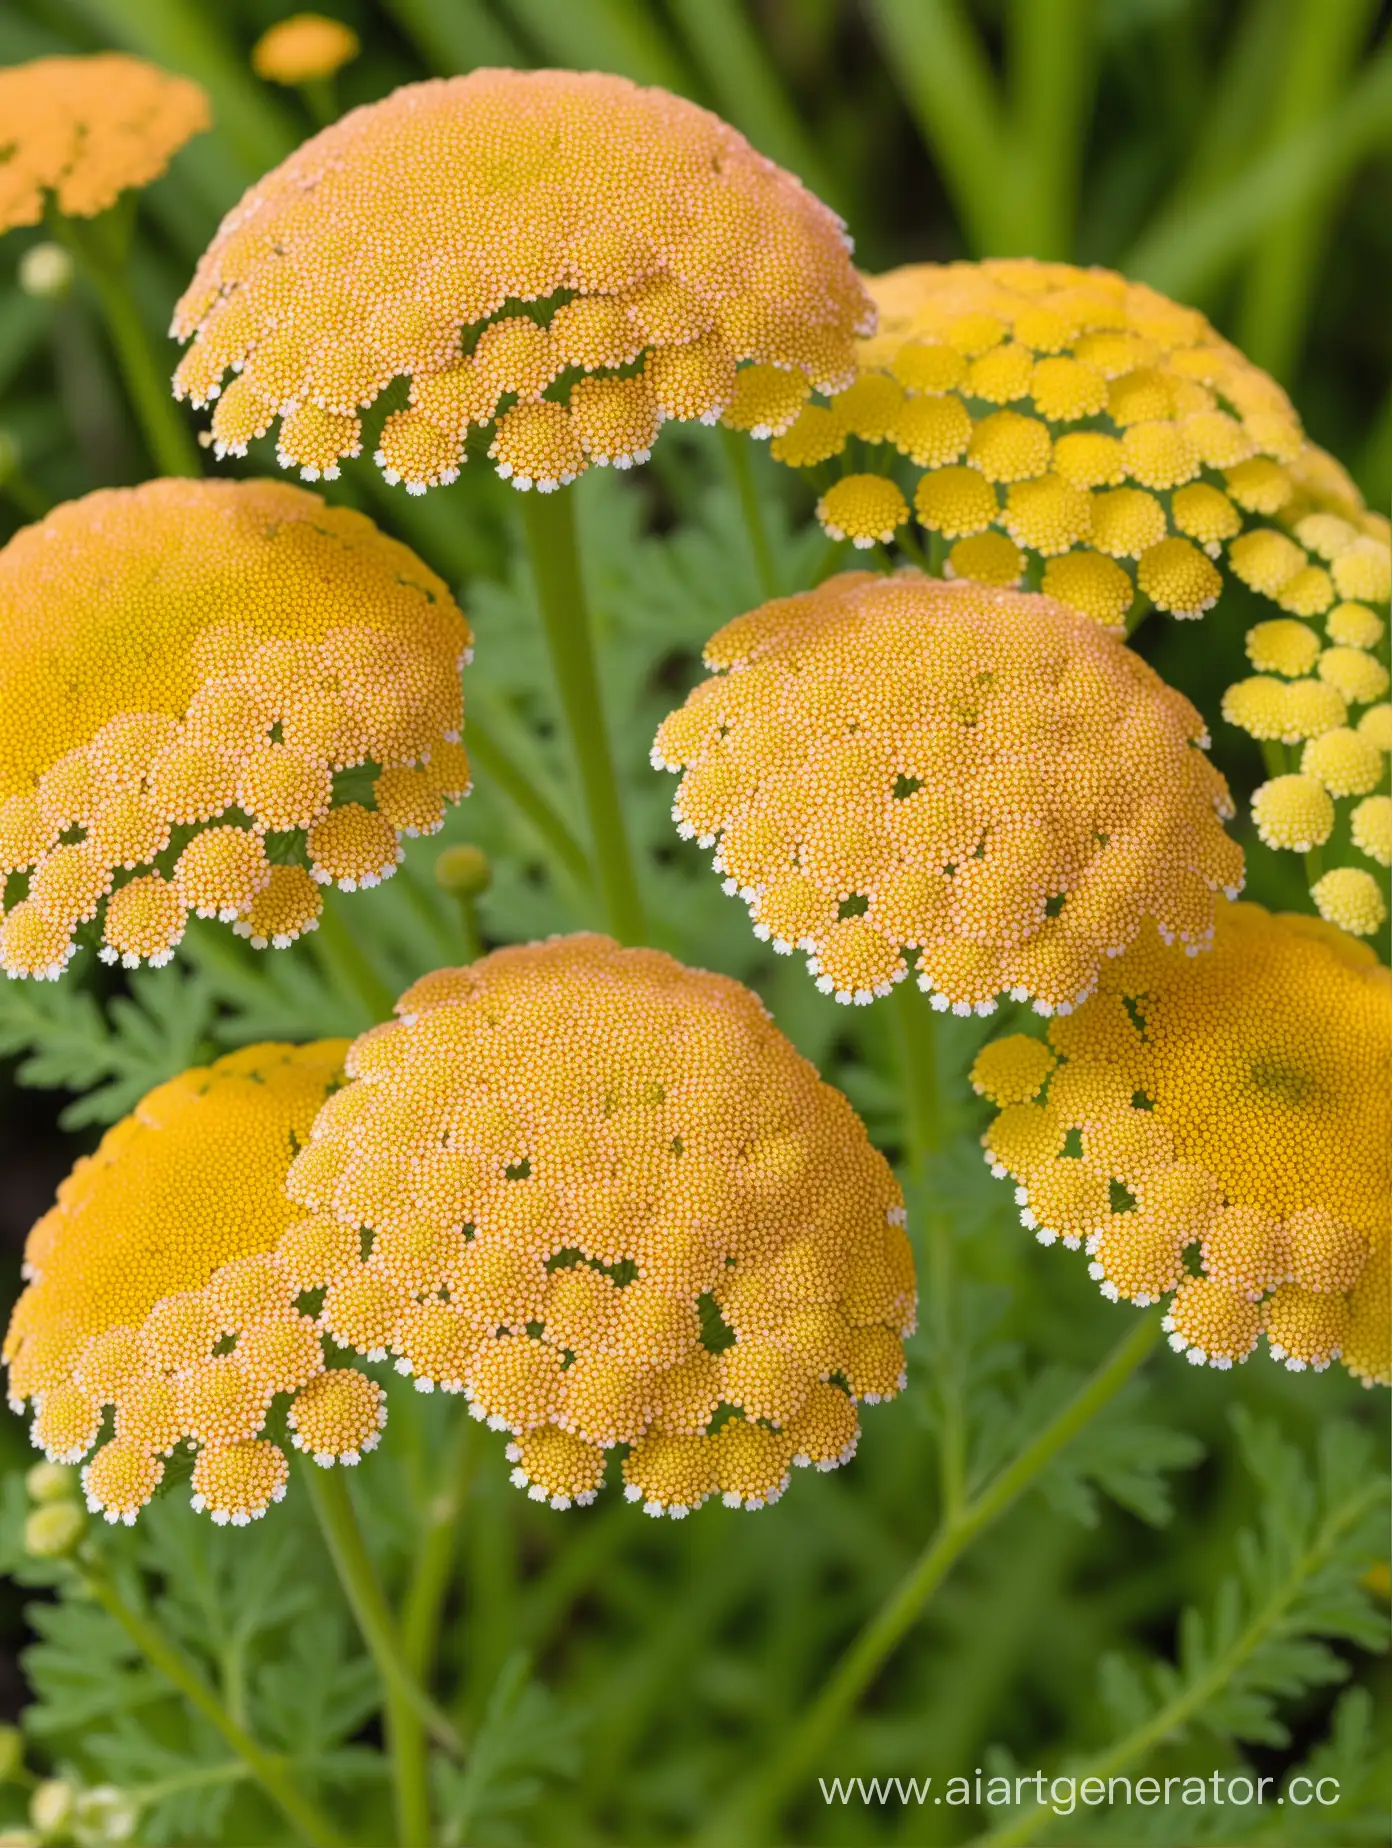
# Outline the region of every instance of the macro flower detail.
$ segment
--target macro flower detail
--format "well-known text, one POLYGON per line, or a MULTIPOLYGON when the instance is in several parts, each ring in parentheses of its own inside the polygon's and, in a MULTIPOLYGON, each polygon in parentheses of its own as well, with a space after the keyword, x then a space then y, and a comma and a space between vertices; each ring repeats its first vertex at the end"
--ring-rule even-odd
MULTIPOLYGON (((593 935, 507 949, 425 977, 400 998, 397 1021, 364 1033, 348 1054, 349 1083, 328 1102, 289 1174, 288 1194, 311 1215, 280 1249, 300 1251, 298 1280, 326 1283, 321 1324, 341 1347, 394 1363, 422 1389, 464 1392, 474 1416, 509 1434, 513 1481, 558 1509, 595 1498, 610 1449, 625 1446, 625 1493, 652 1513, 685 1514, 718 1492, 728 1505, 759 1507, 779 1497, 794 1463, 834 1467, 855 1449, 858 1405, 893 1396, 903 1383, 902 1336, 913 1328, 916 1289, 899 1188, 850 1107, 782 1038, 755 997, 736 983, 593 935)), ((326 1413, 296 1401, 297 1440, 312 1448, 326 1413)))
POLYGON ((1149 933, 1103 971, 1097 995, 1071 1017, 1050 1023, 1047 1048, 1015 1036, 986 1047, 973 1067, 973 1085, 1001 1109, 983 1140, 994 1174, 1015 1179, 1022 1223, 1043 1243, 1085 1249, 1104 1295, 1146 1305, 1174 1292, 1167 1322, 1172 1348, 1221 1369, 1245 1359, 1264 1333, 1272 1356, 1294 1370, 1323 1369, 1336 1359, 1365 1384, 1392 1383, 1392 1293, 1388 1272, 1392 1209, 1392 977, 1368 949, 1321 921, 1239 904, 1221 909, 1211 953, 1192 964, 1149 933))
MULTIPOLYGON (((593 466, 643 461, 664 419, 714 421, 737 401, 739 368, 749 362, 835 392, 854 377, 853 338, 873 325, 871 305, 850 263, 842 222, 720 119, 673 95, 598 73, 488 70, 406 87, 326 128, 252 188, 223 223, 174 315, 174 334, 192 343, 175 376, 176 395, 216 406, 211 427, 218 453, 239 453, 280 418, 279 460, 310 478, 336 475, 339 457, 359 453, 362 411, 398 376, 410 378, 410 405, 387 416, 374 453, 388 480, 416 493, 456 478, 472 433, 514 487, 550 491, 593 466)), ((754 428, 778 428, 797 407, 775 388, 761 409, 753 383, 742 400, 754 428)))
POLYGON ((210 125, 208 98, 197 84, 125 54, 111 52, 85 57, 49 57, 0 70, 0 114, 7 152, 0 166, 0 232, 41 222, 47 198, 64 217, 89 218, 109 210, 123 191, 144 187, 164 172, 174 152, 210 125))
POLYGON ((748 906, 757 935, 783 954, 802 948, 821 989, 843 1002, 868 1003, 915 969, 935 1008, 989 1013, 1002 993, 1033 1000, 1039 1013, 1066 1012, 1094 989, 1103 962, 1126 947, 1147 917, 1195 954, 1210 938, 1216 893, 1242 886, 1242 855, 1220 826, 1231 808, 1223 780, 1207 761, 1201 717, 1126 646, 1088 619, 1048 598, 901 572, 889 577, 847 573, 804 595, 771 602, 725 626, 705 647, 711 676, 661 726, 653 751, 654 766, 683 773, 673 812, 681 834, 715 850, 714 867, 748 906))
POLYGON ((919 524, 945 551, 945 573, 1013 586, 1028 569, 1047 592, 1108 626, 1122 622, 1139 592, 1154 606, 1182 618, 1199 618, 1216 602, 1224 582, 1220 566, 1297 616, 1317 615, 1342 600, 1386 601, 1389 522, 1368 510, 1345 470, 1307 441, 1285 392, 1218 335, 1201 314, 1109 271, 1011 259, 903 267, 865 281, 879 313, 878 329, 858 344, 858 377, 847 387, 780 419, 732 406, 725 421, 772 441, 772 454, 791 467, 818 469, 818 517, 830 536, 888 542, 913 507, 919 524))
POLYGON ((4 1347, 12 1406, 32 1405, 34 1441, 57 1461, 89 1459, 82 1475, 90 1508, 129 1525, 162 1481, 167 1459, 185 1441, 196 1449, 193 1495, 216 1521, 243 1524, 284 1493, 284 1453, 261 1435, 274 1401, 290 1394, 290 1427, 307 1429, 325 1450, 340 1437, 357 1453, 375 1441, 381 1392, 371 1380, 345 1390, 329 1383, 315 1317, 304 1312, 304 1240, 294 1232, 301 1217, 283 1192, 295 1146, 307 1142, 316 1112, 340 1077, 346 1041, 322 1041, 307 1047, 259 1044, 156 1087, 75 1166, 26 1244, 26 1287, 14 1309, 4 1347), (373 1401, 370 1421, 361 1413, 364 1394, 373 1401))
POLYGON ((322 884, 371 885, 395 871, 401 835, 433 831, 469 785, 458 669, 469 653, 469 628, 443 583, 405 548, 358 515, 281 482, 200 483, 170 480, 94 494, 21 531, 0 554, 0 698, 24 719, 0 740, 0 963, 11 976, 59 977, 81 940, 97 943, 106 962, 167 964, 191 914, 223 920, 258 947, 286 945, 318 922, 322 884))
POLYGON ((320 14, 305 12, 278 21, 265 31, 252 49, 251 60, 254 71, 264 80, 286 86, 305 85, 331 77, 358 55, 361 45, 355 32, 342 22, 320 14))

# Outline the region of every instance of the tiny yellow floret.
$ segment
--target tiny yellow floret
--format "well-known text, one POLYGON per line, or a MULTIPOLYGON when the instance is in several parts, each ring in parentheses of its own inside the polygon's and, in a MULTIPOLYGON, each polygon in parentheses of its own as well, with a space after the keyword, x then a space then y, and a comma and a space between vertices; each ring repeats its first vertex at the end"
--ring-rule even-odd
POLYGON ((342 21, 307 11, 276 22, 258 39, 251 53, 252 68, 264 80, 288 87, 330 78, 360 53, 360 43, 356 33, 342 21))

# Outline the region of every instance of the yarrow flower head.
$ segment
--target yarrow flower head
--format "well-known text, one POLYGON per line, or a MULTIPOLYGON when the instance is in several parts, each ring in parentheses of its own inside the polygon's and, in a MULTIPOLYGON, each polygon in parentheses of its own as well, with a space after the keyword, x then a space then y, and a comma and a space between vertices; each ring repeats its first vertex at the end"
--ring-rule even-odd
POLYGON ((1336 1358, 1366 1385, 1392 1383, 1392 974, 1368 950, 1321 921, 1240 904, 1222 909, 1211 954, 1191 964, 1149 932, 1103 973, 1099 993, 1073 1016, 1050 1023, 1047 1043, 1017 1035, 985 1047, 973 1069, 973 1085, 1001 1109, 983 1140, 995 1174, 1015 1178, 1022 1222, 1043 1243, 1086 1249, 1092 1275, 1108 1297, 1148 1305, 1174 1292, 1166 1323, 1172 1346, 1194 1363, 1226 1368, 1247 1358, 1263 1334, 1273 1357, 1294 1370, 1326 1368, 1336 1358))
POLYGON ((714 867, 748 906, 757 934, 783 953, 803 948, 822 991, 865 1005, 915 968, 936 1009, 990 1013, 1002 991, 1033 1000, 1039 1013, 1066 1012, 1095 988, 1100 965, 1131 942, 1146 917, 1195 953, 1211 936, 1215 891, 1240 888, 1243 857, 1218 820, 1232 811, 1223 780, 1207 761, 1200 715, 1117 638, 1050 598, 904 572, 888 577, 846 573, 803 595, 769 603, 719 630, 704 651, 713 673, 659 729, 653 765, 684 773, 673 811, 680 833, 716 850, 714 867))
POLYGON ((254 71, 264 80, 286 86, 298 86, 330 78, 360 53, 360 42, 356 33, 341 21, 308 11, 278 21, 265 31, 252 49, 251 60, 254 71))
POLYGON ((0 70, 0 119, 7 157, 0 164, 0 231, 41 223, 47 198, 65 217, 93 217, 112 207, 122 192, 143 187, 161 175, 175 151, 210 125, 209 101, 199 85, 123 53, 103 53, 86 57, 50 57, 0 70))
POLYGON ((1028 581, 1105 625, 1120 624, 1138 595, 1178 617, 1199 617, 1216 602, 1224 581, 1218 565, 1294 614, 1315 615, 1346 599, 1386 599, 1388 522, 1368 511, 1344 470, 1308 442, 1282 389, 1218 336, 1202 315, 1109 271, 1014 259, 906 267, 865 280, 879 310, 878 330, 860 343, 857 379, 823 404, 756 399, 754 377, 725 413, 726 422, 772 440, 772 455, 791 466, 837 473, 817 508, 827 533, 866 546, 887 541, 913 517, 946 550, 946 573, 1007 585, 1028 581))
POLYGON ((858 1404, 893 1396, 904 1382, 903 1335, 913 1327, 916 1289, 899 1188, 851 1108, 780 1035, 755 996, 733 981, 592 935, 497 951, 469 967, 430 974, 401 997, 398 1020, 363 1034, 347 1057, 351 1082, 328 1103, 289 1174, 289 1195, 314 1215, 304 1225, 305 1280, 326 1284, 322 1324, 339 1345, 377 1360, 391 1354, 420 1389, 464 1392, 474 1416, 509 1434, 514 1482, 558 1509, 593 1500, 610 1450, 625 1445, 624 1492, 653 1514, 684 1515, 718 1492, 729 1506, 761 1507, 779 1497, 796 1462, 831 1469, 854 1451, 858 1404))
POLYGON ((286 945, 318 921, 322 885, 370 886, 396 870, 400 835, 433 831, 469 785, 458 668, 469 652, 470 630, 444 584, 404 547, 355 514, 284 483, 163 481, 89 495, 17 534, 0 554, 0 704, 23 719, 0 734, 0 963, 10 975, 56 978, 87 936, 110 963, 169 962, 191 913, 220 918, 258 947, 286 945))
POLYGON ((288 1468, 284 1452, 263 1433, 273 1405, 290 1396, 290 1425, 320 1430, 327 1402, 355 1403, 361 1415, 351 1448, 360 1451, 375 1442, 382 1415, 381 1389, 360 1373, 326 1372, 320 1336, 305 1293, 296 1210, 283 1193, 286 1172, 326 1095, 340 1078, 346 1042, 327 1041, 304 1047, 260 1044, 160 1085, 77 1164, 26 1243, 26 1287, 15 1307, 4 1346, 12 1406, 33 1405, 33 1441, 55 1462, 88 1458, 82 1480, 90 1509, 130 1524, 159 1486, 169 1457, 185 1442, 195 1450, 193 1501, 220 1522, 245 1523, 283 1495, 288 1468))
POLYGON ((851 264, 842 222, 720 119, 671 94, 593 72, 484 70, 407 87, 325 129, 255 186, 224 221, 175 313, 173 333, 192 343, 175 376, 176 396, 217 403, 211 426, 218 452, 240 454, 279 419, 279 460, 310 478, 332 475, 362 444, 361 413, 399 376, 410 379, 410 405, 387 416, 374 453, 388 480, 418 492, 457 477, 471 432, 491 432, 487 454, 517 489, 555 490, 594 465, 644 462, 665 419, 714 421, 733 400, 744 363, 777 373, 793 396, 843 387, 854 375, 853 336, 874 324, 870 303, 851 264))
MULTIPOLYGON (((1260 741, 1271 775, 1254 793, 1251 812, 1260 838, 1268 847, 1310 855, 1329 846, 1330 870, 1317 870, 1311 893, 1323 918, 1355 936, 1373 936, 1387 919, 1386 870, 1392 863, 1392 797, 1387 793, 1392 724, 1388 670, 1383 661, 1386 621, 1364 602, 1343 601, 1326 612, 1323 637, 1308 623, 1290 617, 1256 624, 1246 635, 1247 654, 1257 673, 1230 686, 1222 699, 1224 719, 1260 741)), ((1364 589, 1386 603, 1388 583, 1368 576, 1364 589)), ((1337 521, 1321 519, 1317 536, 1327 545, 1337 521)))

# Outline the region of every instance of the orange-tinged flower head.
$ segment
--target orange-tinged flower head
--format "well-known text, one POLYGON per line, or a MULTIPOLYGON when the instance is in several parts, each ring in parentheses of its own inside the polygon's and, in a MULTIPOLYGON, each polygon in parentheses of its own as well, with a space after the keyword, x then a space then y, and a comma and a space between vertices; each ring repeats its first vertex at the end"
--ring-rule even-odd
POLYGON ((258 40, 251 53, 252 68, 264 80, 287 86, 297 86, 328 78, 359 55, 360 43, 356 33, 343 22, 317 13, 305 12, 275 22, 258 40))
POLYGON ((318 922, 322 884, 369 885, 396 870, 399 835, 433 831, 469 785, 458 669, 469 650, 469 628, 445 585, 404 547, 359 515, 282 482, 217 483, 167 480, 89 495, 22 531, 0 553, 0 703, 25 721, 4 727, 0 750, 0 963, 10 975, 60 976, 85 929, 112 963, 169 962, 191 912, 220 918, 259 947, 286 944, 318 922))
POLYGON ((363 1034, 348 1054, 349 1083, 330 1100, 289 1174, 288 1194, 313 1216, 299 1232, 301 1277, 327 1281, 322 1322, 339 1345, 395 1364, 423 1390, 463 1391, 475 1417, 510 1433, 514 1481, 556 1508, 594 1499, 610 1448, 627 1445, 626 1492, 653 1513, 684 1514, 718 1491, 730 1505, 759 1506, 778 1497, 795 1462, 831 1467, 850 1456, 857 1434, 856 1404, 894 1395, 903 1381, 902 1337, 914 1323, 915 1283, 899 1188, 850 1107, 774 1028, 758 999, 734 981, 593 935, 500 950, 466 968, 441 970, 417 983, 398 1002, 398 1020, 363 1034))
MULTIPOLYGON (((736 400, 738 369, 750 361, 837 391, 854 376, 853 337, 873 324, 871 305, 851 264, 842 223, 719 118, 678 97, 602 73, 481 69, 462 77, 410 85, 328 127, 257 184, 224 221, 176 312, 173 333, 192 344, 175 377, 175 392, 201 405, 217 399, 211 427, 219 451, 240 453, 280 417, 279 459, 309 475, 330 474, 361 445, 361 412, 399 375, 410 379, 410 406, 386 417, 375 454, 388 480, 416 493, 456 478, 471 431, 492 432, 487 454, 516 488, 552 491, 593 465, 642 462, 665 419, 713 421, 736 400)), ((764 392, 747 415, 777 422, 794 408, 786 394, 764 392)))
POLYGON ((200 1452, 193 1488, 215 1519, 241 1522, 258 1514, 283 1491, 283 1457, 261 1434, 274 1401, 291 1394, 289 1425, 310 1428, 321 1445, 334 1420, 325 1413, 334 1396, 372 1400, 370 1427, 349 1431, 355 1452, 379 1429, 380 1389, 364 1378, 353 1390, 326 1385, 321 1339, 306 1291, 306 1254, 300 1214, 283 1193, 286 1173, 327 1094, 341 1078, 346 1041, 325 1041, 307 1046, 251 1046, 161 1085, 106 1134, 94 1155, 79 1160, 25 1246, 27 1284, 14 1309, 4 1347, 12 1405, 32 1404, 34 1441, 54 1458, 73 1463, 96 1449, 83 1474, 90 1506, 129 1524, 160 1483, 166 1457, 186 1440, 200 1452))
POLYGON ((1108 626, 1121 622, 1138 593, 1177 617, 1201 617, 1222 591, 1221 565, 1296 616, 1318 615, 1343 598, 1377 602, 1389 568, 1389 523, 1368 510, 1344 470, 1307 442, 1285 392, 1216 333, 1201 314, 1105 270, 1014 259, 907 266, 865 281, 879 311, 878 330, 858 344, 858 377, 845 389, 799 407, 756 392, 730 406, 725 421, 772 441, 773 455, 793 467, 821 467, 818 515, 829 534, 871 543, 906 521, 911 501, 920 526, 946 545, 947 574, 1012 584, 1029 565, 1045 591, 1108 626))
POLYGON ((748 906, 758 935, 784 954, 801 947, 822 991, 864 1005, 908 974, 910 953, 936 1008, 989 1014, 1002 991, 1034 1000, 1038 1012, 1067 1011, 1094 989, 1100 965, 1130 942, 1147 917, 1195 953, 1211 935, 1215 891, 1241 887, 1243 858, 1218 821, 1231 810, 1225 785, 1205 756, 1200 715, 1122 643, 1081 615, 1046 597, 903 572, 887 577, 845 573, 807 594, 769 603, 725 626, 706 646, 711 675, 660 728, 653 764, 683 774, 673 812, 681 833, 717 850, 713 865, 748 906))
POLYGON ((0 70, 0 119, 7 158, 0 162, 0 231, 40 223, 48 196, 66 217, 92 217, 109 209, 123 191, 144 187, 164 172, 173 153, 211 124, 208 98, 198 84, 123 53, 108 52, 85 57, 50 57, 0 70))
POLYGON ((1104 1295, 1145 1305, 1175 1291, 1167 1322, 1172 1346, 1192 1361, 1225 1368, 1245 1359, 1264 1332, 1272 1355, 1293 1370, 1323 1369, 1335 1358, 1366 1384, 1392 1382, 1392 1297, 1388 1269, 1392 1222, 1392 975, 1369 950, 1322 921, 1241 904, 1221 907, 1212 952, 1192 964, 1148 932, 1103 971, 1098 994, 1071 1017, 1050 1023, 1048 1050, 1015 1036, 983 1050, 972 1081, 1001 1111, 983 1140, 995 1174, 1015 1178, 1022 1222, 1043 1243, 1085 1248, 1104 1295))

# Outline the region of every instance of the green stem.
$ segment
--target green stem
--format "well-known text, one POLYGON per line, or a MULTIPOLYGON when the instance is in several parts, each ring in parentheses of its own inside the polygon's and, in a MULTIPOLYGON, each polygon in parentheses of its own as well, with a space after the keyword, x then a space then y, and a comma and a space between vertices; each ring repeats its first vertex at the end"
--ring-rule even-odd
POLYGON ((322 77, 305 81, 298 88, 306 109, 318 130, 328 126, 337 119, 339 113, 336 97, 336 87, 333 78, 322 77))
POLYGON ((531 824, 558 864, 582 887, 591 883, 591 872, 584 852, 558 811, 511 754, 492 726, 486 725, 477 715, 477 695, 470 702, 466 736, 471 758, 531 824))
POLYGON ((955 1334, 955 1289, 953 1234, 950 1216, 937 1204, 933 1166, 945 1139, 946 1126, 937 1063, 937 1018, 926 995, 919 991, 912 974, 894 988, 893 1002, 904 1111, 904 1165, 911 1222, 921 1223, 927 1262, 927 1308, 931 1328, 933 1369, 938 1408, 940 1519, 954 1518, 965 1499, 966 1425, 959 1350, 955 1334))
POLYGON ((1259 742, 1264 765, 1269 778, 1275 778, 1287 774, 1289 770, 1289 762, 1286 746, 1280 740, 1266 739, 1259 742))
POLYGON ((148 1618, 128 1605, 100 1565, 85 1564, 81 1569, 84 1582, 93 1599, 111 1616, 146 1658, 214 1728, 304 1840, 319 1848, 341 1848, 344 1838, 318 1806, 297 1787, 283 1759, 265 1750, 228 1712, 197 1670, 148 1618))
MULTIPOLYGON (((159 472, 166 476, 198 477, 202 473, 196 444, 171 393, 168 373, 159 359, 131 292, 124 262, 129 220, 120 223, 111 215, 81 223, 66 218, 55 210, 48 216, 55 233, 78 261, 97 294, 114 353, 150 454, 159 472)), ((130 210, 118 205, 116 214, 130 210)))
POLYGON ((402 1651, 406 1664, 419 1684, 428 1683, 439 1640, 439 1619, 448 1590, 455 1552, 457 1528, 468 1487, 470 1455, 475 1425, 472 1419, 460 1418, 438 1487, 421 1516, 416 1554, 401 1617, 402 1651))
POLYGON ((339 1580, 366 1643, 386 1686, 396 1689, 405 1704, 436 1743, 453 1756, 462 1757, 462 1743, 452 1722, 408 1669, 393 1615, 367 1549, 342 1469, 305 1464, 304 1471, 314 1509, 339 1580))
MULTIPOLYGON (((1323 1568, 1345 1534, 1384 1493, 1384 1484, 1373 1479, 1322 1523, 1312 1543, 1291 1560, 1288 1572, 1273 1586, 1265 1601, 1195 1679, 1178 1688, 1164 1704, 1137 1727, 1070 1774, 1076 1787, 1086 1778, 1109 1780, 1168 1741, 1174 1741, 1232 1680, 1247 1660, 1280 1628, 1293 1602, 1323 1568)), ((1037 1805, 997 1829, 973 1838, 969 1848, 1018 1848, 1034 1839, 1057 1815, 1049 1805, 1037 1805)))
POLYGON ((1012 246, 1040 258, 1069 259, 1073 254, 1080 156, 1096 88, 1095 0, 1012 0, 1008 12, 1010 90, 1011 94, 1012 246))
POLYGON ((589 613, 584 592, 571 495, 567 492, 544 494, 533 491, 521 496, 522 517, 544 630, 588 815, 593 857, 609 929, 620 941, 635 944, 645 940, 645 924, 596 671, 589 613))
POLYGON ((357 939, 344 919, 333 894, 327 891, 317 930, 314 934, 317 953, 328 967, 330 975, 343 981, 363 1006, 371 1023, 391 1019, 396 997, 373 967, 357 939))
POLYGON ((772 599, 780 594, 779 582, 759 495, 755 484, 748 446, 751 440, 740 432, 721 426, 721 436, 731 474, 740 503, 758 579, 764 599, 772 599))
POLYGON ((926 1602, 972 1542, 1001 1516, 1134 1374, 1161 1337, 1161 1311, 1156 1307, 1137 1322, 1066 1406, 956 1514, 943 1522, 921 1555, 860 1633, 800 1722, 789 1731, 768 1767, 723 1810, 700 1839, 713 1843, 751 1839, 841 1730, 858 1701, 921 1614, 926 1602))
POLYGON ((1124 620, 1124 629, 1126 640, 1131 640, 1155 609, 1155 605, 1145 593, 1137 590, 1124 620))

